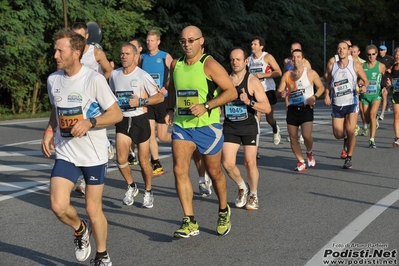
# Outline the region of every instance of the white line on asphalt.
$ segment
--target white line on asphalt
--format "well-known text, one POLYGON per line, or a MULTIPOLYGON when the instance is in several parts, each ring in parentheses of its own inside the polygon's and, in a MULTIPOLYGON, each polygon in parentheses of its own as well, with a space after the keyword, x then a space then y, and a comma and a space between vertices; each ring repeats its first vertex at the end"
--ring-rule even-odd
POLYGON ((21 171, 40 170, 44 170, 51 169, 53 166, 53 164, 19 164, 17 165, 1 165, 0 168, 0 172, 21 171))
POLYGON ((39 155, 40 156, 44 156, 42 152, 40 151, 33 150, 29 150, 29 151, 24 150, 22 151, 11 151, 7 152, 3 151, 0 151, 0 157, 9 157, 26 156, 35 156, 39 155))
POLYGON ((38 185, 47 184, 50 182, 47 180, 45 181, 30 181, 12 182, 0 182, 0 192, 9 191, 16 191, 24 189, 31 187, 37 186, 38 185))
MULTIPOLYGON (((399 188, 382 199, 359 216, 348 225, 325 245, 322 249, 307 262, 305 266, 318 266, 322 265, 323 257, 324 250, 333 248, 333 243, 340 244, 348 244, 356 237, 372 222, 389 207, 399 200, 399 188)), ((334 247, 334 250, 341 251, 345 248, 334 247)))
POLYGON ((0 197, 0 201, 2 201, 24 195, 30 193, 36 192, 42 190, 48 189, 49 185, 47 184, 48 185, 38 186, 33 188, 27 189, 14 193, 10 194, 11 195, 2 196, 0 197))

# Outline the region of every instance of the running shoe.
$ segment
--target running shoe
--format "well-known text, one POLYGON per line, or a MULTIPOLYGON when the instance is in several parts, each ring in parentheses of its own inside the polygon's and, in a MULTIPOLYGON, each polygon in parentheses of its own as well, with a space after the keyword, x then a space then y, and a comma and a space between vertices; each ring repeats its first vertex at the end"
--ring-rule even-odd
POLYGON ((341 159, 346 159, 347 157, 347 153, 346 149, 343 149, 341 153, 341 159))
POLYGON ((147 190, 144 194, 143 198, 143 202, 142 207, 145 208, 153 208, 154 197, 152 192, 147 192, 147 190))
POLYGON ((79 178, 76 185, 75 191, 79 193, 80 194, 84 195, 85 193, 85 188, 86 184, 84 178, 79 178))
POLYGON ((296 168, 293 170, 300 172, 302 172, 307 170, 306 168, 306 164, 303 162, 298 162, 296 168))
POLYGON ((123 203, 126 205, 131 206, 134 202, 134 197, 136 197, 139 193, 139 188, 138 190, 136 183, 133 188, 129 185, 128 184, 128 188, 125 194, 125 198, 123 199, 123 203))
POLYGON ((356 124, 355 131, 355 136, 358 136, 360 129, 361 128, 357 125, 356 124))
POLYGON ((393 147, 399 147, 399 139, 397 138, 396 137, 393 143, 393 147))
POLYGON ((90 255, 91 251, 91 247, 89 239, 91 234, 91 230, 90 223, 88 220, 83 220, 81 221, 85 224, 86 228, 85 232, 81 235, 77 235, 75 231, 75 241, 74 239, 75 247, 75 256, 77 260, 78 261, 82 262, 86 260, 90 255))
POLYGON ((374 139, 370 139, 369 144, 369 148, 374 148, 375 150, 376 146, 374 139))
POLYGON ((109 255, 108 254, 107 258, 101 257, 103 258, 96 258, 91 260, 90 263, 94 265, 92 266, 112 266, 112 263, 109 255))
POLYGON ((352 163, 351 159, 347 158, 346 157, 345 162, 343 166, 343 169, 351 169, 352 167, 352 163))
POLYGON ((274 145, 278 145, 279 144, 281 140, 280 129, 278 125, 276 125, 277 129, 277 133, 273 134, 273 139, 274 145))
POLYGON ((382 121, 384 120, 384 114, 379 115, 379 118, 378 119, 382 121))
POLYGON ((109 139, 108 154, 108 159, 111 160, 114 158, 115 154, 115 150, 113 144, 114 143, 110 140, 109 139))
POLYGON ((250 194, 248 201, 246 205, 246 209, 249 210, 258 210, 259 206, 258 201, 258 197, 252 194, 251 196, 250 194))
POLYGON ((138 161, 135 155, 134 153, 134 155, 130 153, 128 156, 128 161, 130 165, 138 165, 138 161))
POLYGON ((155 162, 153 164, 153 174, 154 176, 159 175, 165 174, 164 173, 163 168, 161 164, 160 165, 159 161, 155 162))
POLYGON ((199 226, 197 222, 193 223, 190 219, 189 217, 183 217, 182 224, 180 228, 174 232, 174 237, 179 238, 188 238, 192 236, 195 236, 199 234, 199 226))
POLYGON ((302 135, 303 134, 301 134, 298 139, 298 141, 300 144, 304 144, 304 139, 302 135))
POLYGON ((306 152, 307 156, 308 167, 315 167, 316 163, 316 161, 315 161, 313 152, 307 153, 309 152, 306 152))
POLYGON ((241 208, 246 205, 247 201, 247 196, 249 191, 247 187, 244 189, 239 189, 238 191, 238 195, 235 201, 235 204, 236 208, 241 208))
POLYGON ((210 179, 204 182, 200 182, 199 185, 199 191, 202 197, 207 197, 211 195, 212 193, 212 180, 210 179))
POLYGON ((217 225, 217 229, 216 230, 218 235, 223 236, 229 233, 229 232, 231 228, 230 218, 231 214, 230 208, 227 204, 227 211, 225 212, 219 212, 218 217, 217 225))
POLYGON ((367 128, 363 128, 362 130, 362 134, 360 135, 364 136, 367 136, 368 134, 368 129, 367 128))

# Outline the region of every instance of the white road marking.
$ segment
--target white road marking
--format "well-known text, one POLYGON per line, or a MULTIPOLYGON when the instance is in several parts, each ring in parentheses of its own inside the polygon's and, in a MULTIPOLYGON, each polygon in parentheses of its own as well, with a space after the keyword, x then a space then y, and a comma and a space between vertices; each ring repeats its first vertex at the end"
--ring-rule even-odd
POLYGON ((0 182, 0 192, 8 191, 12 191, 25 190, 26 188, 33 187, 38 185, 47 184, 49 183, 48 179, 47 181, 30 181, 12 182, 0 182))
MULTIPOLYGON (((359 216, 349 224, 340 232, 333 238, 317 253, 307 262, 305 266, 318 266, 322 265, 324 250, 333 248, 333 243, 346 244, 350 243, 356 237, 371 223, 381 214, 388 208, 392 205, 399 200, 399 188, 382 199, 359 216)), ((344 248, 334 247, 334 250, 338 251, 342 251, 344 248)))
POLYGON ((49 185, 47 183, 46 185, 33 187, 34 188, 24 189, 15 193, 9 194, 11 195, 2 196, 0 197, 0 201, 3 201, 9 199, 16 198, 16 197, 24 195, 30 193, 36 192, 42 190, 48 189, 49 185))

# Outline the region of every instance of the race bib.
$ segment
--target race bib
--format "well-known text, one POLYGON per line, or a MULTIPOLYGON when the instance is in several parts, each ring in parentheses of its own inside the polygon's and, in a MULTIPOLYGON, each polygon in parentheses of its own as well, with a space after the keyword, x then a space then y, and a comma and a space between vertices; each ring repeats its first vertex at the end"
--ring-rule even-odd
POLYGON ((366 93, 369 94, 376 94, 377 92, 377 85, 376 81, 370 81, 369 85, 366 90, 366 93))
POLYGON ((399 78, 393 78, 392 81, 392 85, 394 93, 395 93, 399 92, 399 78))
POLYGON ((244 102, 243 102, 239 99, 237 99, 233 101, 226 104, 225 107, 225 116, 232 121, 239 121, 247 119, 248 117, 247 107, 244 102))
POLYGON ((136 110, 136 107, 130 107, 129 102, 129 100, 133 98, 132 93, 133 95, 133 91, 116 91, 115 94, 117 98, 119 107, 120 107, 122 111, 131 111, 136 110))
POLYGON ((62 137, 72 137, 74 136, 70 133, 73 127, 79 120, 83 120, 84 118, 81 105, 76 107, 67 108, 57 107, 58 117, 58 122, 60 130, 60 133, 62 137))
MULTIPOLYGON (((254 75, 256 73, 263 73, 262 68, 252 68, 250 69, 249 70, 250 74, 254 75)), ((261 81, 262 81, 265 79, 263 78, 258 79, 261 81)))
POLYGON ((346 95, 351 94, 351 89, 349 86, 348 78, 343 80, 339 80, 341 81, 334 82, 334 86, 335 96, 337 97, 341 97, 346 95))
POLYGON ((297 106, 301 106, 305 105, 305 100, 304 95, 302 90, 295 90, 297 91, 292 91, 290 94, 290 105, 297 106))
POLYGON ((181 116, 192 116, 191 110, 189 109, 191 105, 195 104, 199 104, 199 99, 198 90, 193 89, 189 89, 187 90, 178 90, 176 99, 177 101, 177 114, 181 116))
POLYGON ((160 74, 158 73, 151 73, 150 75, 153 79, 158 87, 158 88, 162 88, 161 83, 160 74))

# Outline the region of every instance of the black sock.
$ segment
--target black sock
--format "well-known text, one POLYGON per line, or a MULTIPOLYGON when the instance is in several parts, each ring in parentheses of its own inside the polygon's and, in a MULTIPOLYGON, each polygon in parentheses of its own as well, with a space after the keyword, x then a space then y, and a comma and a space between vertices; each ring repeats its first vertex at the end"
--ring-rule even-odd
POLYGON ((105 252, 96 252, 95 258, 97 259, 102 258, 103 258, 107 259, 108 257, 107 251, 103 251, 105 252))
POLYGON ((219 209, 219 212, 227 212, 228 211, 228 207, 224 208, 226 209, 219 209))
POLYGON ((346 149, 347 149, 347 138, 344 138, 344 144, 343 148, 346 149))
POLYGON ((194 220, 194 216, 186 216, 189 217, 189 218, 192 223, 196 223, 195 218, 194 220))
POLYGON ((129 186, 133 188, 135 187, 135 182, 134 182, 129 185, 129 186))
POLYGON ((352 158, 352 156, 347 156, 347 157, 350 161, 352 158))
POLYGON ((270 125, 272 126, 273 134, 276 134, 278 130, 277 129, 277 121, 274 125, 270 125))
POLYGON ((159 158, 157 159, 152 159, 151 157, 151 164, 154 165, 156 163, 160 164, 159 158))
POLYGON ((152 190, 145 190, 145 192, 151 193, 152 190))
POLYGON ((86 229, 86 226, 84 222, 82 220, 80 226, 76 231, 75 229, 75 233, 79 235, 83 235, 86 229))

